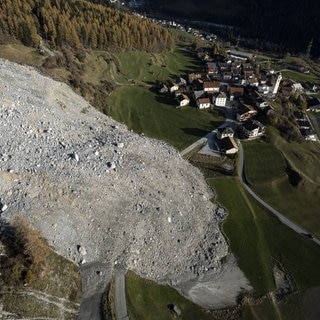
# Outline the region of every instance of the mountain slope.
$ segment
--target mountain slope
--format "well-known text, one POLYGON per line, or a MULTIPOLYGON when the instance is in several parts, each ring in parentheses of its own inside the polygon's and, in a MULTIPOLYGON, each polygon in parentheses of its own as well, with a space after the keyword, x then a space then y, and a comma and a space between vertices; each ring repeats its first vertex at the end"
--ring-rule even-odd
POLYGON ((88 1, 82 0, 11 0, 0 2, 0 41, 6 41, 11 38, 19 40, 28 46, 38 46, 42 38, 54 47, 70 46, 73 48, 78 49, 83 47, 95 49, 107 49, 144 50, 160 52, 172 49, 174 46, 174 36, 166 29, 162 28, 149 20, 134 16, 104 5, 94 4, 88 1))

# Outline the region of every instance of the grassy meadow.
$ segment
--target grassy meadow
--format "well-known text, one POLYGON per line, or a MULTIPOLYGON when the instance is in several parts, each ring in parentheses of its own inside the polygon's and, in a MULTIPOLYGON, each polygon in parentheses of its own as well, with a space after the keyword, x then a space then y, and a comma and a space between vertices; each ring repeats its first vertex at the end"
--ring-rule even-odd
POLYGON ((1 58, 20 63, 39 66, 43 62, 44 58, 44 56, 39 53, 35 48, 27 47, 21 44, 17 43, 13 44, 0 45, 0 56, 1 58))
POLYGON ((208 320, 219 319, 212 315, 178 294, 178 292, 169 286, 159 285, 151 281, 146 280, 139 277, 132 272, 128 272, 126 276, 126 294, 129 318, 132 320, 164 320, 177 319, 167 306, 171 304, 178 306, 181 311, 181 315, 178 319, 191 320, 197 319, 208 320))
POLYGON ((264 200, 286 216, 315 236, 320 238, 320 216, 319 211, 320 205, 320 201, 319 197, 320 191, 318 164, 320 153, 320 149, 317 143, 310 142, 296 143, 288 143, 279 137, 275 145, 261 141, 252 141, 243 143, 245 155, 245 171, 246 177, 250 185, 264 200))
POLYGON ((181 108, 176 108, 177 104, 173 96, 157 94, 151 87, 158 81, 162 81, 173 79, 179 75, 185 75, 191 71, 196 71, 201 69, 200 61, 186 50, 178 49, 165 54, 154 54, 142 52, 127 52, 113 53, 113 58, 116 68, 114 75, 116 80, 125 85, 122 85, 112 92, 107 101, 109 113, 115 120, 125 123, 129 128, 136 132, 145 134, 151 137, 164 140, 178 149, 181 150, 214 129, 224 121, 224 117, 217 112, 211 112, 207 110, 200 110, 189 106, 181 108))
POLYGON ((176 49, 171 52, 163 54, 159 54, 135 51, 114 53, 113 56, 115 62, 118 68, 120 75, 124 76, 128 79, 131 79, 137 82, 141 81, 153 84, 156 81, 168 80, 170 78, 174 78, 179 75, 184 75, 190 71, 199 71, 202 67, 200 62, 195 55, 185 50, 180 49, 176 49))
POLYGON ((128 127, 136 132, 143 133, 151 137, 161 139, 181 150, 200 138, 204 136, 224 121, 224 118, 217 112, 211 112, 208 110, 199 110, 193 107, 188 106, 177 109, 173 97, 158 95, 146 88, 142 87, 120 87, 111 94, 107 104, 111 106, 110 114, 117 121, 125 123, 128 127))
POLYGON ((229 241, 231 249, 238 259, 238 263, 254 288, 255 294, 263 294, 275 289, 273 274, 273 264, 275 260, 281 264, 285 271, 289 274, 294 285, 294 292, 285 303, 275 304, 269 299, 265 300, 262 304, 247 306, 243 307, 243 319, 303 319, 302 297, 306 289, 320 285, 320 275, 318 268, 320 261, 320 248, 308 239, 303 238, 282 224, 273 216, 246 193, 242 187, 238 178, 225 178, 223 179, 211 179, 210 184, 214 189, 217 195, 217 201, 225 207, 230 213, 222 228, 229 241))

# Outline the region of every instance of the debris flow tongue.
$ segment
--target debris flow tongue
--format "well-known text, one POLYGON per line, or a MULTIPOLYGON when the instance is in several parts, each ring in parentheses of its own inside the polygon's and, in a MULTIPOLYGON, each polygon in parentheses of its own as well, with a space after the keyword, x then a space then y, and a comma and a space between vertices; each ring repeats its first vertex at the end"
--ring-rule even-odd
POLYGON ((173 284, 220 268, 220 259, 228 254, 227 245, 218 227, 219 221, 218 207, 210 201, 213 196, 200 171, 185 161, 175 149, 162 142, 128 131, 125 126, 98 112, 66 85, 42 76, 32 68, 0 60, 0 94, 1 98, 0 119, 0 168, 1 216, 9 221, 16 212, 25 215, 36 227, 41 229, 50 243, 64 256, 84 265, 92 263, 103 263, 112 269, 115 264, 132 269, 144 277, 173 284))

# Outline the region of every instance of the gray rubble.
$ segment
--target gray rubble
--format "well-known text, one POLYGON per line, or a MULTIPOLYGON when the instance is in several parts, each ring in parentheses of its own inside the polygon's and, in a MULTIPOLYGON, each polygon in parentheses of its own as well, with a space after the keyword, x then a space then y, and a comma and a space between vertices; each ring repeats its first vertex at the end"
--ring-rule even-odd
POLYGON ((1 217, 9 222, 15 214, 25 215, 37 228, 42 230, 50 243, 64 256, 82 265, 97 263, 110 266, 109 275, 116 264, 133 270, 144 277, 166 283, 175 284, 220 268, 220 260, 228 254, 228 246, 218 227, 223 212, 210 200, 213 196, 200 171, 185 161, 175 149, 165 143, 130 132, 125 126, 98 112, 66 85, 41 75, 32 68, 0 60, 0 179, 1 217))

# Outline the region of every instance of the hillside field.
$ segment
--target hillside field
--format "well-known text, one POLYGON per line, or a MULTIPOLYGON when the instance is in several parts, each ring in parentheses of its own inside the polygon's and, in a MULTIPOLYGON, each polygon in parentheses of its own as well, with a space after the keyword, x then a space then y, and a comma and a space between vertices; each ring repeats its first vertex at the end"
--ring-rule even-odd
POLYGON ((217 195, 216 200, 228 210, 230 214, 223 226, 223 230, 229 241, 232 252, 236 255, 240 267, 248 278, 254 288, 256 295, 264 294, 275 289, 273 274, 273 266, 275 262, 281 264, 286 273, 291 277, 294 285, 294 292, 288 299, 279 304, 275 304, 270 300, 266 300, 261 304, 248 306, 244 306, 243 311, 244 319, 303 319, 302 313, 306 312, 302 304, 303 296, 308 288, 320 286, 320 275, 318 271, 320 260, 320 248, 315 244, 295 233, 281 223, 247 194, 242 187, 238 178, 224 178, 220 179, 210 179, 210 184, 214 189, 217 195))
POLYGON ((252 189, 256 191, 264 200, 290 219, 305 229, 316 237, 320 237, 320 213, 319 215, 320 202, 319 198, 320 190, 318 167, 318 161, 320 153, 319 146, 315 143, 311 142, 295 143, 287 143, 281 139, 281 151, 275 146, 270 143, 259 141, 254 141, 243 143, 245 155, 245 171, 246 177, 252 189))
POLYGON ((179 150, 181 150, 204 136, 224 122, 224 118, 217 112, 211 112, 207 110, 199 110, 194 107, 188 106, 181 108, 176 108, 175 102, 173 98, 165 96, 159 96, 148 89, 143 87, 120 87, 111 94, 108 103, 111 109, 110 114, 117 121, 125 123, 132 130, 139 133, 143 133, 147 136, 163 140, 174 146, 179 150))

